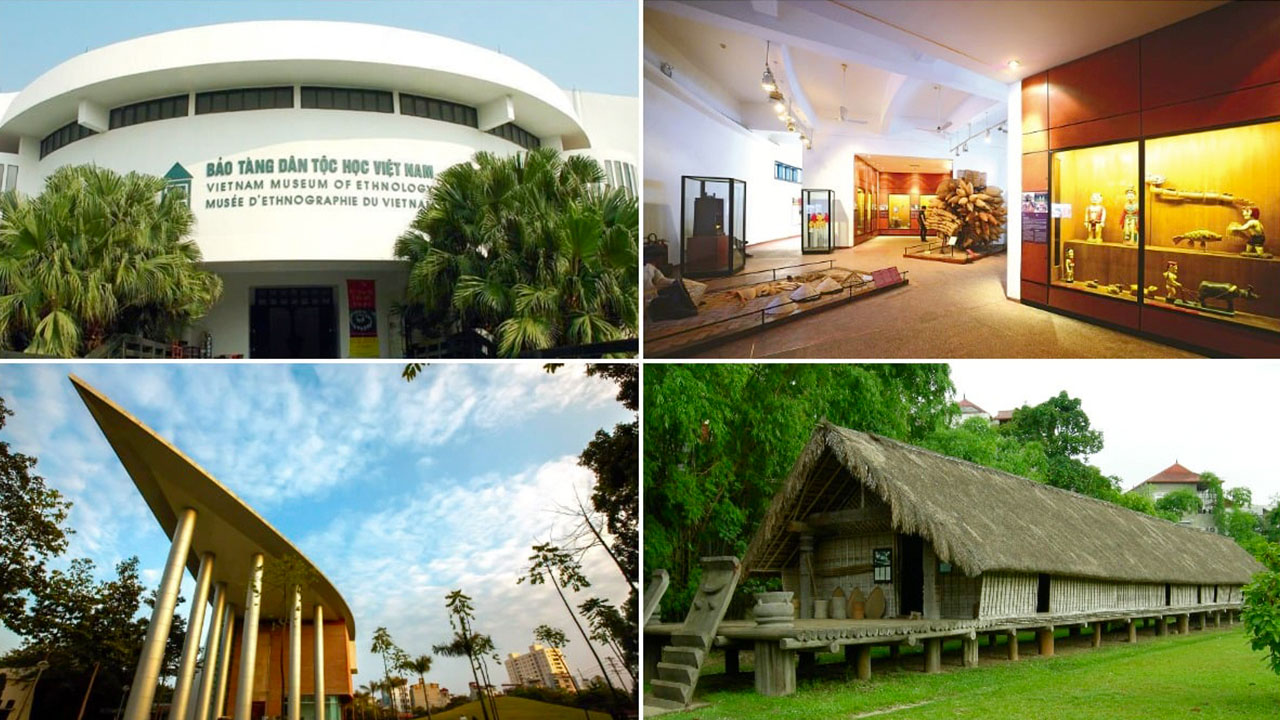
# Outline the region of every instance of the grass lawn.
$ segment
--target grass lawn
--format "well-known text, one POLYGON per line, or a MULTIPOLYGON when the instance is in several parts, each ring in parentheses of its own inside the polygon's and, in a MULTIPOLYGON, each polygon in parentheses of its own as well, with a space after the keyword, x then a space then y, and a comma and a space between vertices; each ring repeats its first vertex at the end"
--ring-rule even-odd
MULTIPOLYGON (((582 710, 533 700, 525 698, 500 696, 497 700, 498 711, 502 720, 572 720, 576 718, 586 720, 582 710)), ((449 710, 432 713, 432 720, 457 720, 462 717, 483 719, 478 700, 449 710)), ((590 715, 591 720, 609 720, 608 714, 592 711, 590 715)))
MULTIPOLYGON (((801 673, 795 695, 770 699, 754 693, 749 653, 742 653, 742 673, 731 678, 717 673, 701 677, 695 701, 711 703, 708 707, 662 716, 674 720, 733 718, 837 718, 851 720, 862 717, 927 719, 932 718, 1126 719, 1131 718, 1280 718, 1280 680, 1265 667, 1262 654, 1249 649, 1242 630, 1223 629, 1156 638, 1144 631, 1136 646, 1120 642, 1122 634, 1107 635, 1100 650, 1089 649, 1089 637, 1060 639, 1055 657, 1037 658, 1034 643, 1022 643, 1022 661, 1013 664, 1004 660, 1005 644, 992 649, 982 646, 979 668, 961 669, 955 643, 947 644, 943 674, 921 674, 919 654, 904 655, 900 670, 876 649, 872 680, 860 683, 842 662, 844 656, 823 655, 812 679, 801 673)), ((717 654, 719 669, 723 670, 723 657, 717 654)))

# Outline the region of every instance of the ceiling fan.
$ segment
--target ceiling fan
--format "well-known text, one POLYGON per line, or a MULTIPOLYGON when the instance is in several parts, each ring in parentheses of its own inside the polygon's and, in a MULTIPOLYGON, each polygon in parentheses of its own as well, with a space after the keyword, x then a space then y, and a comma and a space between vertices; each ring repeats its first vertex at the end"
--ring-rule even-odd
MULTIPOLYGON (((854 124, 868 124, 868 119, 857 119, 848 117, 848 110, 846 106, 842 104, 839 107, 837 120, 854 124)), ((845 80, 847 72, 847 63, 842 63, 842 81, 841 102, 845 97, 845 80)))
POLYGON ((949 120, 943 122, 941 118, 941 86, 935 83, 932 87, 936 94, 936 125, 930 129, 930 127, 916 126, 919 130, 936 133, 940 135, 949 129, 953 123, 949 120))

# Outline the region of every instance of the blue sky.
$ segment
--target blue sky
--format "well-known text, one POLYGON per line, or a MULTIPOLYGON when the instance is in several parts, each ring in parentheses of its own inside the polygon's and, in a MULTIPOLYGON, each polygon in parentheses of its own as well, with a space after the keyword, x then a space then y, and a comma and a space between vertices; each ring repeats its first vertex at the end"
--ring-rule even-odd
POLYGON ((192 26, 244 20, 287 19, 335 20, 389 25, 443 35, 503 52, 547 76, 562 87, 633 96, 638 95, 638 5, 636 0, 470 0, 449 2, 422 0, 370 0, 362 2, 281 2, 230 0, 119 2, 4 1, 0 3, 0 92, 14 92, 59 63, 89 49, 151 33, 192 26))
MULTIPOLYGON (((355 613, 360 670, 357 686, 377 676, 383 666, 368 651, 372 629, 383 625, 410 655, 426 653, 452 635, 444 609, 444 594, 460 587, 475 599, 478 630, 491 634, 500 653, 526 651, 534 627, 545 622, 572 632, 572 625, 550 586, 516 585, 532 546, 568 525, 554 510, 587 495, 594 476, 577 465, 577 456, 598 429, 630 418, 614 398, 616 387, 571 365, 550 376, 536 364, 431 365, 414 384, 400 379, 402 365, 132 364, 0 364, 0 394, 15 413, 0 436, 17 450, 39 458, 38 472, 75 503, 68 524, 76 531, 66 557, 91 557, 104 577, 126 556, 138 554, 147 586, 157 586, 169 543, 66 377, 73 371, 186 453, 280 530, 334 582, 355 613)), ((625 585, 603 551, 586 557, 587 576, 599 582, 587 592, 619 600, 625 597, 625 585)), ((429 680, 464 693, 469 676, 465 661, 439 657, 429 680)), ((596 675, 582 640, 572 636, 567 652, 572 669, 596 675)), ((19 639, 0 627, 0 653, 14 647, 19 639)), ((505 669, 490 667, 495 681, 506 681, 505 669)), ((194 582, 188 573, 182 587, 190 599, 194 582)))

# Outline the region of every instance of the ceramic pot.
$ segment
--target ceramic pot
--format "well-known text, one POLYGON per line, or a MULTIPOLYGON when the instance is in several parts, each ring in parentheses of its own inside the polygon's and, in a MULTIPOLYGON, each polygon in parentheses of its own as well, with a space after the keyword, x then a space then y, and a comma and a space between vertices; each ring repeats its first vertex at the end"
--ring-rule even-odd
POLYGON ((757 604, 753 607, 756 623, 760 625, 784 626, 793 624, 794 610, 792 603, 793 592, 775 591, 773 592, 764 592, 753 594, 757 604))
POLYGON ((816 619, 827 619, 830 603, 828 599, 814 599, 813 618, 816 619))
POLYGON ((847 610, 846 603, 841 600, 834 599, 830 602, 829 617, 832 619, 847 619, 847 610))

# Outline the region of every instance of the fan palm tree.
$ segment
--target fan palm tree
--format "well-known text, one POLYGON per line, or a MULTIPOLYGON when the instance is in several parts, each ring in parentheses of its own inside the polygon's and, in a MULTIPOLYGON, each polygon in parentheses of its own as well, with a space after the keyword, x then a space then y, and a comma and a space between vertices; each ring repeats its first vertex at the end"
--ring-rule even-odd
POLYGON ((127 176, 96 166, 66 166, 51 174, 41 194, 31 199, 11 191, 0 195, 0 347, 66 357, 82 354, 100 345, 108 334, 119 332, 170 334, 208 311, 221 294, 222 282, 215 274, 197 269, 202 254, 189 237, 195 219, 179 193, 164 193, 164 179, 130 172, 127 176))
POLYGON ((563 157, 553 149, 540 148, 511 158, 478 152, 471 161, 442 171, 410 228, 397 240, 395 255, 409 262, 408 300, 420 305, 427 320, 437 328, 482 328, 497 336, 500 354, 509 356, 562 344, 587 344, 635 336, 638 322, 638 204, 622 190, 603 188, 603 173, 595 160, 584 156, 563 157))
POLYGON ((432 656, 423 654, 413 658, 404 657, 399 665, 399 669, 408 672, 416 673, 419 678, 419 682, 423 689, 424 697, 424 704, 426 707, 428 720, 430 720, 431 716, 430 698, 428 696, 424 678, 425 674, 429 673, 431 669, 433 660, 432 656))

